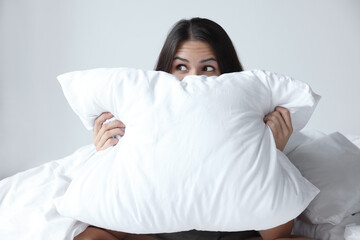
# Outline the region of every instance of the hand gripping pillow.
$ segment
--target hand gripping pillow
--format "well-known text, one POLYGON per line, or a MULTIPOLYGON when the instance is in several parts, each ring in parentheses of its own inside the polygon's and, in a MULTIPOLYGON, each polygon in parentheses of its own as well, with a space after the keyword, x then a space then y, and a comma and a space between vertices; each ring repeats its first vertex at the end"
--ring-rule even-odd
POLYGON ((115 147, 97 153, 89 159, 81 174, 74 178, 65 195, 55 201, 60 214, 94 225, 113 230, 135 233, 177 232, 193 229, 215 231, 236 231, 253 229, 258 230, 272 228, 297 217, 318 193, 318 189, 305 179, 281 151, 277 150, 270 128, 263 121, 263 117, 280 104, 290 110, 295 131, 301 129, 308 121, 319 99, 305 83, 272 73, 259 70, 225 74, 218 77, 190 76, 180 81, 173 75, 163 72, 121 69, 98 69, 67 73, 58 77, 68 102, 88 129, 92 129, 95 118, 103 112, 110 112, 126 124, 126 133, 115 147))

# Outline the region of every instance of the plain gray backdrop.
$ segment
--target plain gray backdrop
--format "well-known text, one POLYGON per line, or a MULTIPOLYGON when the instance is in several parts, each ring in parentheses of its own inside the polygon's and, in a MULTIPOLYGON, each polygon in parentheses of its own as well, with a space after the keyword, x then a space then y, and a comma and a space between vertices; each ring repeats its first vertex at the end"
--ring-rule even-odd
POLYGON ((174 23, 182 18, 201 17, 209 18, 219 23, 227 32, 233 41, 241 61, 245 69, 264 69, 288 75, 308 83, 322 98, 306 129, 313 129, 328 133, 338 131, 344 134, 353 134, 360 135, 360 71, 360 0, 272 0, 230 0, 226 1, 194 0, 173 1, 105 0, 92 1, 84 0, 31 0, 0 0, 0 179, 49 161, 65 157, 83 145, 92 144, 92 133, 85 130, 77 116, 71 110, 64 97, 56 76, 69 71, 103 67, 128 67, 152 70, 167 34, 174 23))

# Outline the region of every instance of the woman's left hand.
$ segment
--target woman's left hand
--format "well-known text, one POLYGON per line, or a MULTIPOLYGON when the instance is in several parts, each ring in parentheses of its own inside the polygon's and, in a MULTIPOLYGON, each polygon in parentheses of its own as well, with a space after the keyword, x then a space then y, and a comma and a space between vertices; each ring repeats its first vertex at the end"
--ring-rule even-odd
POLYGON ((264 117, 264 121, 270 128, 273 134, 276 143, 276 147, 280 150, 283 151, 293 131, 292 123, 291 121, 290 112, 285 108, 279 106, 275 108, 275 111, 268 114, 264 117))

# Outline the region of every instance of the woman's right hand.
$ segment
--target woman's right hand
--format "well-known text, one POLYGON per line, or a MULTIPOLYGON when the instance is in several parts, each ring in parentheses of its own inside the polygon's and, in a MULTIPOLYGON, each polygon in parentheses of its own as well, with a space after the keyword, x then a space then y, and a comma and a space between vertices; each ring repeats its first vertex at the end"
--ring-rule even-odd
POLYGON ((105 124, 104 123, 106 120, 112 118, 113 116, 111 113, 107 112, 108 113, 103 113, 99 116, 96 118, 94 128, 94 144, 96 148, 97 151, 105 150, 106 149, 117 144, 119 140, 114 136, 118 135, 123 136, 125 133, 124 128, 126 127, 123 122, 119 121, 120 120, 115 120, 105 124))

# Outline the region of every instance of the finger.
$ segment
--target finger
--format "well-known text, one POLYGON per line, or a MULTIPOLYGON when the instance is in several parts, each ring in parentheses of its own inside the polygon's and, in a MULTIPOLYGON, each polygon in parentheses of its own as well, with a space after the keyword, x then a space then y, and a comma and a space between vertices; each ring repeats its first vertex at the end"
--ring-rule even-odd
POLYGON ((281 130, 283 135, 286 135, 288 131, 287 125, 286 125, 285 121, 279 112, 275 111, 273 112, 273 116, 274 116, 276 120, 274 120, 281 130))
POLYGON ((275 111, 271 113, 266 116, 266 122, 268 125, 271 124, 273 125, 273 129, 271 129, 276 131, 275 133, 277 136, 286 134, 288 131, 285 122, 280 113, 275 111))
POLYGON ((115 120, 108 123, 102 125, 100 129, 96 135, 94 133, 94 142, 96 146, 100 140, 103 136, 106 131, 116 128, 124 128, 126 127, 124 123, 118 120, 115 120))
POLYGON ((94 137, 95 139, 98 134, 104 122, 108 119, 112 118, 114 116, 111 113, 107 112, 103 113, 101 115, 96 118, 94 125, 94 137))
POLYGON ((126 127, 124 123, 118 120, 115 120, 108 123, 102 125, 96 136, 94 136, 94 142, 96 143, 100 141, 100 140, 103 136, 105 132, 116 128, 124 128, 126 127))
POLYGON ((116 138, 110 138, 110 140, 109 138, 101 148, 100 150, 105 150, 110 147, 113 146, 114 146, 120 141, 116 138))
POLYGON ((126 126, 123 122, 119 120, 118 120, 113 121, 117 124, 119 124, 119 127, 123 128, 127 127, 126 126))
POLYGON ((109 130, 115 128, 124 128, 126 127, 124 123, 118 120, 113 120, 113 121, 103 124, 103 125, 100 130, 99 132, 100 134, 102 130, 104 133, 104 131, 109 130))
POLYGON ((117 135, 123 136, 124 135, 124 131, 120 128, 115 128, 113 129, 107 130, 102 136, 99 140, 96 146, 96 147, 103 148, 103 147, 108 140, 115 137, 117 135))
POLYGON ((279 112, 284 120, 289 131, 292 132, 293 130, 292 122, 291 120, 291 116, 289 110, 285 108, 279 106, 275 108, 275 111, 279 112))
POLYGON ((286 145, 286 140, 284 144, 284 141, 285 137, 286 139, 286 132, 285 134, 277 120, 276 121, 270 120, 269 119, 266 123, 266 125, 270 128, 274 138, 276 146, 276 148, 282 151, 284 148, 285 143, 286 145))
POLYGON ((279 131, 276 125, 273 121, 269 120, 266 122, 266 125, 270 128, 273 135, 275 139, 277 138, 279 131))

